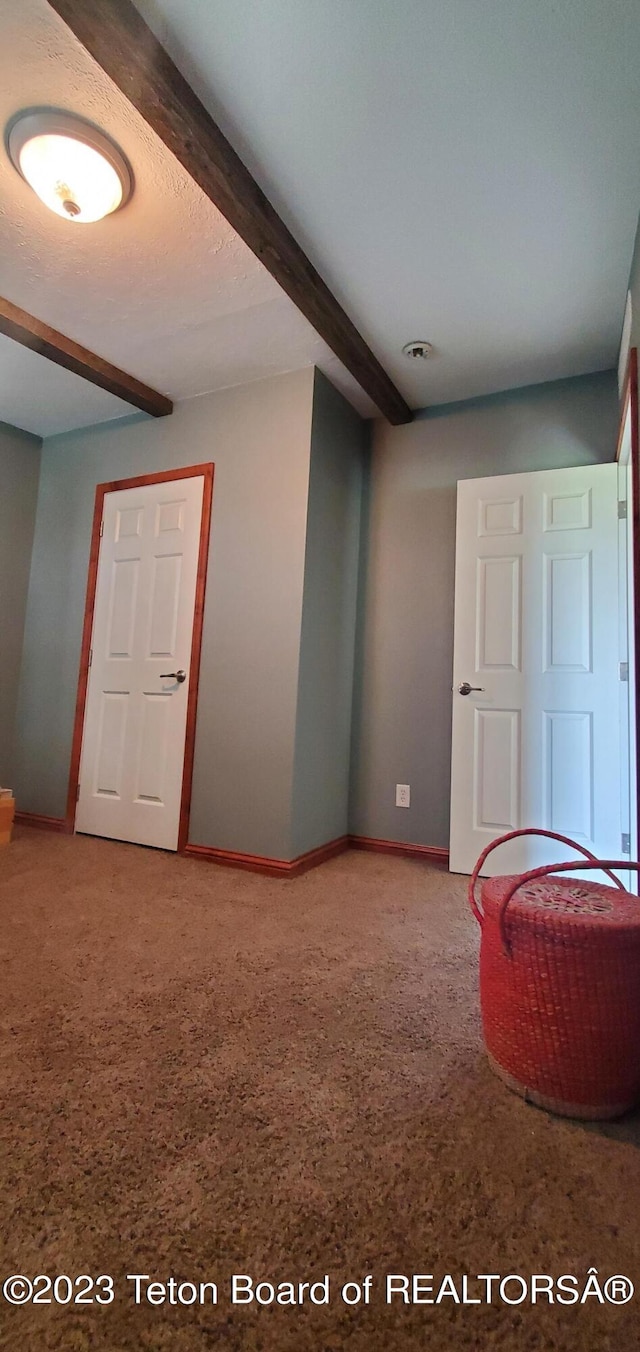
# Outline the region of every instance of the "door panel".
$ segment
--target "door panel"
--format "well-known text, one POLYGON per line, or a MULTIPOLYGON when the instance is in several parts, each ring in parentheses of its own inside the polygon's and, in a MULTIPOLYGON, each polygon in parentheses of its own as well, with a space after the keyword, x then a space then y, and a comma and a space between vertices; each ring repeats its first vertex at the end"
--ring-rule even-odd
POLYGON ((519 816, 520 746, 520 720, 518 711, 475 708, 475 723, 474 752, 476 769, 474 791, 474 829, 491 831, 494 835, 513 829, 519 816))
MULTIPOLYGON (((470 873, 477 856, 496 836, 519 827, 536 826, 571 835, 598 854, 620 857, 621 827, 617 588, 617 470, 613 464, 460 482, 458 488, 450 869, 470 873), (462 681, 476 688, 464 696, 457 691, 462 681)), ((504 873, 571 856, 567 850, 528 839, 505 847, 488 861, 490 869, 504 873)))
POLYGON ((563 672, 590 672, 592 627, 591 550, 582 554, 562 553, 554 555, 544 554, 543 591, 543 669, 544 673, 563 672))
POLYGON ((140 742, 138 758, 138 769, 134 791, 135 801, 143 801, 163 805, 166 797, 167 758, 170 729, 169 725, 171 713, 171 696, 166 694, 144 692, 141 699, 140 720, 140 742))
POLYGON ((478 563, 478 598, 476 632, 476 669, 495 668, 505 670, 518 670, 520 665, 520 629, 521 615, 520 557, 507 557, 501 558, 479 558, 478 563))
POLYGON ((544 819, 550 829, 569 836, 587 846, 594 836, 592 781, 594 772, 593 758, 592 713, 566 710, 544 711, 543 771, 544 791, 544 819))
POLYGON ((99 715, 99 727, 96 751, 96 771, 94 787, 94 794, 121 798, 123 793, 125 732, 129 705, 129 692, 102 691, 101 696, 101 705, 99 715))
POLYGON ((591 488, 581 491, 560 493, 544 492, 543 497, 543 528, 545 532, 560 530, 587 529, 591 524, 591 488))
POLYGON ((177 554, 156 556, 153 561, 153 577, 150 610, 150 638, 148 648, 148 657, 174 658, 176 651, 176 642, 179 608, 181 597, 181 574, 182 556, 177 554))
POLYGON ((111 590, 106 638, 106 654, 108 658, 132 658, 135 619, 137 602, 139 559, 117 559, 112 562, 111 577, 111 590))
POLYGON ((501 498, 496 500, 480 498, 478 504, 478 517, 479 521, 478 532, 479 537, 512 535, 521 533, 522 527, 522 495, 511 497, 501 498))
POLYGON ((114 491, 105 495, 91 646, 92 650, 84 725, 76 830, 169 849, 177 848, 186 727, 188 682, 178 683, 169 673, 190 667, 204 483, 203 475, 114 491))

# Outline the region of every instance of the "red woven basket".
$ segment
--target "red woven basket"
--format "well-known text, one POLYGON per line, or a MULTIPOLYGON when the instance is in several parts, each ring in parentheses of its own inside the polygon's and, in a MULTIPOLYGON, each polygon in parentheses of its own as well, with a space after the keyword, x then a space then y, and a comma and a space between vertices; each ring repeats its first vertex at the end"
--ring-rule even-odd
POLYGON ((514 831, 493 842, 479 857, 469 884, 469 901, 482 929, 480 960, 480 992, 484 1036, 491 1067, 512 1089, 534 1103, 560 1115, 589 1119, 604 1119, 621 1115, 640 1100, 640 903, 609 870, 613 868, 640 871, 640 864, 627 861, 600 860, 570 839, 549 831, 514 831), (475 893, 479 873, 490 852, 505 841, 528 834, 547 836, 571 846, 584 857, 580 860, 541 867, 517 876, 499 876, 482 880, 480 907, 475 893), (549 876, 586 868, 603 870, 615 886, 572 878, 549 876))

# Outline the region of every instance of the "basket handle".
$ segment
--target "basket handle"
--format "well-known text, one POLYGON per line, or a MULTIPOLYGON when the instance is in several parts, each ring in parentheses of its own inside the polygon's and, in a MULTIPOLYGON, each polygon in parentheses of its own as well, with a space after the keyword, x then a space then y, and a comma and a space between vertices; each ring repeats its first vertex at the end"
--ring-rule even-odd
MULTIPOLYGON (((529 835, 541 836, 556 840, 569 846, 579 852, 586 860, 595 861, 597 856, 571 839, 553 831, 540 828, 523 828, 506 834, 492 841, 480 855, 476 863, 470 880, 468 896, 471 908, 478 922, 482 926, 484 915, 478 904, 475 888, 480 871, 489 854, 500 845, 512 839, 529 835)), ((621 882, 606 866, 602 866, 602 871, 606 873, 620 890, 625 890, 621 882)))
MULTIPOLYGON (((586 863, 580 860, 542 866, 536 869, 531 870, 516 878, 501 901, 498 912, 498 925, 503 951, 507 957, 512 957, 511 946, 506 934, 506 910, 516 891, 523 885, 548 875, 580 869, 585 871, 590 869, 601 870, 611 877, 610 869, 615 868, 640 872, 640 863, 628 860, 608 860, 600 861, 593 859, 586 863)), ((622 891, 627 892, 620 881, 616 879, 622 891)))

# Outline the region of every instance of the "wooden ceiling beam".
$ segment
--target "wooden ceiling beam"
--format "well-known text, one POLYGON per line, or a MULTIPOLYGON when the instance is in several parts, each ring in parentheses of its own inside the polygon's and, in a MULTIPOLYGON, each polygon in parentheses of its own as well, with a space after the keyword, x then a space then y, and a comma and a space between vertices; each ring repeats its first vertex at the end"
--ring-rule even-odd
POLYGON ((183 75, 129 0, 47 0, 51 7, 163 142, 296 305, 387 419, 395 425, 412 421, 413 414, 399 391, 183 75))
POLYGON ((4 298, 0 297, 0 333, 10 338, 152 416, 161 417, 171 414, 173 410, 172 401, 77 343, 4 298))

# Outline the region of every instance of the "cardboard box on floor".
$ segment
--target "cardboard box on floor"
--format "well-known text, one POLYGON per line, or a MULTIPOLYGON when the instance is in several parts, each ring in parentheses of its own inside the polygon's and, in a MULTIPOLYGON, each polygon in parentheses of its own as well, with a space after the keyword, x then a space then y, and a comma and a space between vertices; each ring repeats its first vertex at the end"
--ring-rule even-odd
POLYGON ((10 790, 4 790, 0 788, 0 847, 10 844, 15 810, 15 800, 10 790))

